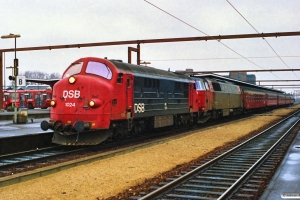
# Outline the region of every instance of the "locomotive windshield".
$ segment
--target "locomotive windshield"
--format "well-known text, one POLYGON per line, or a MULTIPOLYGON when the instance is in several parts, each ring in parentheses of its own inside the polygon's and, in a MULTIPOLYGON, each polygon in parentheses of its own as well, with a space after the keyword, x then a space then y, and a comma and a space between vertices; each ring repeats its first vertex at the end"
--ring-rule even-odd
POLYGON ((201 81, 195 81, 196 89, 197 90, 206 90, 205 87, 204 83, 201 81))
POLYGON ((103 63, 91 61, 89 61, 86 69, 86 73, 93 74, 100 76, 107 79, 111 79, 112 77, 112 71, 103 63))
POLYGON ((75 63, 72 63, 71 67, 64 73, 63 78, 70 77, 72 75, 80 73, 83 65, 83 62, 79 62, 75 63))

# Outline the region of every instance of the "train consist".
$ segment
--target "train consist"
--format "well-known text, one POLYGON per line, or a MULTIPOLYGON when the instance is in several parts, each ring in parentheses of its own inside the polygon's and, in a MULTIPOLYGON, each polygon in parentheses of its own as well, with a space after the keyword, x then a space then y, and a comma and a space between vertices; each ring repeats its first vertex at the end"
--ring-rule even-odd
POLYGON ((3 101, 3 109, 6 110, 10 107, 15 106, 18 108, 26 108, 30 109, 39 108, 45 109, 49 107, 50 107, 50 102, 52 98, 52 91, 51 87, 44 85, 29 85, 24 89, 19 89, 15 91, 13 90, 4 90, 3 93, 4 100, 3 101))
POLYGON ((53 142, 64 145, 96 145, 110 138, 117 139, 128 136, 134 136, 146 130, 170 126, 180 126, 206 122, 207 120, 232 115, 237 115, 257 109, 272 108, 294 104, 293 97, 280 91, 257 86, 216 75, 206 75, 190 76, 143 66, 124 63, 118 60, 112 60, 90 57, 86 57, 76 61, 67 68, 62 77, 53 87, 53 94, 51 102, 50 120, 41 122, 41 129, 46 130, 50 129, 54 130, 53 142))

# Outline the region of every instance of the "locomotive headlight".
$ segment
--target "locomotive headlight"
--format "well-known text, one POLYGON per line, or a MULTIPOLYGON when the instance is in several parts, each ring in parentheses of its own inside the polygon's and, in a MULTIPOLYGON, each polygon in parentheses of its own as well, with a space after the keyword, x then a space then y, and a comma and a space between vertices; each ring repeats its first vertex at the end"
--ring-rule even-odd
POLYGON ((55 107, 56 104, 54 100, 51 100, 50 103, 51 107, 55 107))
POLYGON ((97 99, 91 99, 88 104, 91 108, 96 108, 100 106, 101 106, 102 102, 101 100, 97 99))
POLYGON ((70 84, 76 83, 75 82, 76 80, 74 76, 70 76, 69 79, 68 79, 70 84))
POLYGON ((89 103, 89 105, 90 107, 94 107, 95 103, 95 102, 91 100, 89 103))

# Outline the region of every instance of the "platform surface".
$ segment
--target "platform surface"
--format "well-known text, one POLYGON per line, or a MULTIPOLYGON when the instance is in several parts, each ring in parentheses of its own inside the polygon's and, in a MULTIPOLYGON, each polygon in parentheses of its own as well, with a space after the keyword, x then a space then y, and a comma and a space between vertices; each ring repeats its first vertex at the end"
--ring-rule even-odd
MULTIPOLYGON (((25 109, 21 108, 17 113, 24 110, 28 112, 28 116, 34 118, 41 118, 50 117, 50 109, 38 109, 40 108, 32 109, 25 109)), ((9 112, 5 110, 1 110, 0 113, 0 121, 8 120, 13 119, 14 114, 13 110, 12 112, 9 112)))
POLYGON ((299 131, 281 163, 277 169, 277 170, 270 182, 269 185, 259 200, 266 200, 289 199, 300 199, 300 133, 299 131))
POLYGON ((4 138, 17 136, 31 134, 39 134, 43 132, 48 133, 46 132, 50 132, 53 130, 43 131, 40 127, 40 125, 41 121, 45 120, 49 120, 49 118, 32 119, 32 121, 31 122, 31 118, 29 118, 27 123, 25 124, 15 124, 10 120, 0 121, 0 138, 4 138))

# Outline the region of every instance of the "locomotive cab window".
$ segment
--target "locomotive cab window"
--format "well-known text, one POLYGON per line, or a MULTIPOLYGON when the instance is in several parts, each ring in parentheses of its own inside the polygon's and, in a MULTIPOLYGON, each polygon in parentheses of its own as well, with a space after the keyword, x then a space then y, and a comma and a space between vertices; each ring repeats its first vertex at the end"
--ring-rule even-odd
POLYGON ((109 67, 108 67, 103 63, 96 62, 92 61, 89 61, 86 69, 86 73, 93 74, 97 75, 109 80, 112 78, 112 72, 109 67))
POLYGON ((79 74, 81 71, 83 64, 83 62, 80 62, 76 63, 72 63, 72 64, 65 73, 64 72, 63 78, 69 77, 75 74, 79 74))
POLYGON ((201 81, 195 81, 196 90, 206 90, 204 83, 201 81))

